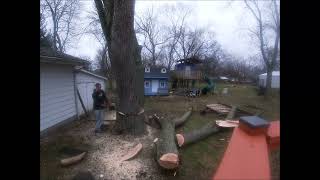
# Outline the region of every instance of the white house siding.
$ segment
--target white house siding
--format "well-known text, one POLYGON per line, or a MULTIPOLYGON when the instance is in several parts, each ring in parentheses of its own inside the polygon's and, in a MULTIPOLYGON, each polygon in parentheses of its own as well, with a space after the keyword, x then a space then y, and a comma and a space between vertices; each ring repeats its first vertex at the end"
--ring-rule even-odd
MULTIPOLYGON (((272 75, 271 86, 271 88, 280 88, 280 76, 276 74, 277 75, 272 75)), ((259 75, 259 85, 261 86, 266 87, 266 81, 267 77, 266 74, 261 74, 263 75, 259 75)))
POLYGON ((75 117, 76 113, 75 102, 74 83, 73 70, 73 66, 69 65, 61 65, 40 63, 40 78, 41 82, 40 93, 40 131, 44 130, 65 120, 75 117))
MULTIPOLYGON (((106 84, 105 80, 101 78, 85 73, 80 71, 81 72, 77 72, 76 77, 77 86, 83 102, 85 107, 87 111, 89 111, 93 110, 93 103, 92 94, 95 87, 95 83, 100 83, 103 90, 105 90, 106 84)), ((77 104, 79 115, 85 114, 81 104, 80 100, 78 98, 77 103, 77 104)))

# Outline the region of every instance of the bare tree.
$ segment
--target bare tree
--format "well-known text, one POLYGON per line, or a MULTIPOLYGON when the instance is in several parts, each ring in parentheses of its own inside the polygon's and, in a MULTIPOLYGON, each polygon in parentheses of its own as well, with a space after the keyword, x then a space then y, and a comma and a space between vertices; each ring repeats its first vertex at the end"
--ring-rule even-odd
POLYGON ((116 79, 118 98, 119 96, 119 101, 117 110, 120 112, 119 119, 117 120, 115 129, 116 133, 127 132, 135 135, 139 135, 145 132, 144 116, 142 112, 144 94, 143 87, 143 75, 144 69, 141 62, 141 48, 138 44, 134 29, 134 14, 135 0, 95 0, 95 3, 99 17, 101 26, 108 46, 112 69, 116 79))
POLYGON ((189 14, 190 16, 191 9, 181 7, 180 11, 177 11, 177 8, 173 6, 169 7, 163 8, 166 9, 165 15, 166 13, 166 18, 169 19, 170 23, 165 29, 166 29, 165 33, 169 36, 165 45, 163 49, 164 59, 164 64, 166 64, 168 69, 171 69, 174 64, 175 60, 179 60, 178 59, 176 52, 178 41, 179 40, 183 30, 185 27, 185 21, 189 14), (174 12, 179 12, 179 14, 174 14, 174 12))
POLYGON ((169 38, 165 36, 162 32, 162 28, 159 23, 157 14, 155 12, 154 7, 152 7, 148 9, 147 10, 144 14, 140 16, 136 16, 136 24, 137 28, 136 31, 144 36, 144 46, 146 49, 148 53, 146 54, 150 57, 151 63, 151 65, 155 66, 159 57, 161 53, 162 49, 160 46, 164 44, 169 38))
POLYGON ((80 1, 78 0, 42 0, 41 2, 41 6, 43 6, 47 15, 51 20, 52 24, 52 29, 53 41, 54 49, 63 52, 67 51, 66 50, 66 46, 70 45, 71 41, 76 35, 76 27, 75 29, 76 24, 75 22, 78 16, 79 16, 80 8, 80 1))
POLYGON ((280 38, 280 17, 278 7, 277 0, 270 0, 269 9, 271 10, 269 16, 269 20, 267 15, 263 16, 263 13, 260 2, 256 0, 244 0, 246 6, 254 17, 257 23, 257 29, 251 31, 257 38, 259 42, 259 48, 261 52, 262 58, 266 67, 267 71, 267 75, 266 90, 265 97, 268 96, 271 89, 272 73, 277 63, 278 54, 279 50, 280 38), (275 37, 272 46, 268 41, 267 35, 267 31, 271 29, 274 33, 275 37))

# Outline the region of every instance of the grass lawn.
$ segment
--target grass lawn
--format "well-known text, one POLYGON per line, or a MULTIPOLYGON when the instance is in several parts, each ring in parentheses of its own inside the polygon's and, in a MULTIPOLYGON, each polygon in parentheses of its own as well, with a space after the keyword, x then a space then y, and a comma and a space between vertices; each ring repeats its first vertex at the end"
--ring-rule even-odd
MULTIPOLYGON (((221 102, 226 104, 242 106, 245 105, 249 105, 256 106, 263 109, 264 113, 260 116, 268 120, 275 120, 280 119, 280 97, 275 93, 269 100, 265 100, 263 96, 258 96, 254 86, 246 85, 236 85, 234 86, 230 84, 216 84, 216 90, 220 92, 224 88, 229 88, 229 95, 225 96, 219 95, 212 95, 202 96, 198 98, 188 99, 182 97, 168 98, 163 97, 159 98, 156 97, 146 98, 145 109, 154 112, 156 112, 161 115, 179 116, 190 106, 194 107, 195 111, 184 126, 176 131, 179 132, 187 132, 202 126, 210 121, 220 119, 215 113, 208 113, 204 116, 200 115, 200 111, 205 108, 205 105, 210 103, 221 102)), ((182 158, 182 165, 177 176, 168 179, 210 179, 218 165, 228 144, 228 141, 231 136, 232 130, 231 131, 220 133, 216 135, 213 135, 204 140, 198 142, 183 148, 179 151, 182 158)), ((272 175, 275 179, 279 179, 280 165, 280 151, 272 153, 271 159, 272 163, 272 175)), ((254 109, 242 108, 254 112, 256 111, 254 109)))

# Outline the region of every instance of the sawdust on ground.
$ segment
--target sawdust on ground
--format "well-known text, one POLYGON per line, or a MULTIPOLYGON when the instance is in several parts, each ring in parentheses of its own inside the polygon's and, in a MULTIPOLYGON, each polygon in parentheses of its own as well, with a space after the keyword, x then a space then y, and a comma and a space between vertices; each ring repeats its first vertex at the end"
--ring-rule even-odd
MULTIPOLYGON (((153 158, 153 141, 156 136, 156 130, 148 126, 146 134, 140 137, 135 137, 128 135, 112 135, 108 129, 106 132, 96 135, 94 133, 94 121, 84 121, 73 124, 74 125, 63 132, 64 136, 71 136, 74 138, 78 138, 83 139, 81 143, 89 145, 88 153, 84 159, 79 164, 64 168, 64 173, 56 179, 70 179, 81 171, 90 171, 96 179, 112 180, 131 179, 163 179, 160 177, 157 178, 157 174, 161 175, 154 166, 158 166, 153 158), (133 158, 129 160, 121 162, 121 158, 132 148, 139 143, 142 143, 143 147, 141 151, 133 158)), ((44 142, 50 140, 48 138, 43 140, 44 142)))

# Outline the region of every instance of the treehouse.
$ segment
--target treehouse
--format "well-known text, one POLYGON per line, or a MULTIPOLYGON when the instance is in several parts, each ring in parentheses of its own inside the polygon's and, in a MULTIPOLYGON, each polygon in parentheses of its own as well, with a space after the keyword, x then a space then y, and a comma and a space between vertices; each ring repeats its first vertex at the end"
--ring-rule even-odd
POLYGON ((178 88, 188 88, 190 83, 192 86, 194 86, 196 81, 200 82, 199 81, 203 78, 203 75, 200 68, 201 68, 202 61, 197 58, 194 57, 190 58, 189 58, 178 60, 176 66, 175 64, 174 77, 175 81, 173 86, 175 86, 178 88))

